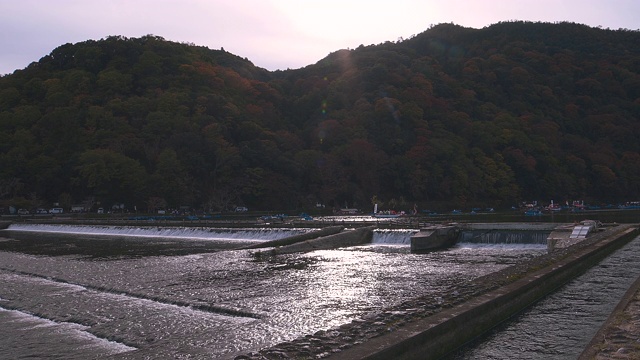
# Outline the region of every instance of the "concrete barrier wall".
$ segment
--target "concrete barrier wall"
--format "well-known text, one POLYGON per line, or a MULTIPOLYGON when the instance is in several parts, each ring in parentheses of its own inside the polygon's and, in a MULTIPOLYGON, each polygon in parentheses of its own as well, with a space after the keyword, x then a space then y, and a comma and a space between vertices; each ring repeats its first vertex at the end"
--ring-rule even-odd
POLYGON ((437 359, 457 349, 467 342, 481 335, 496 325, 514 315, 586 270, 638 235, 638 229, 634 227, 621 226, 607 233, 607 237, 585 248, 581 249, 559 261, 532 273, 510 284, 470 300, 460 305, 442 311, 425 319, 406 325, 391 333, 381 336, 332 356, 331 359, 437 359))
POLYGON ((331 249, 350 246, 363 245, 372 241, 374 226, 350 230, 343 231, 337 234, 327 236, 280 247, 270 250, 269 253, 273 255, 300 252, 307 252, 316 250, 331 249))
POLYGON ((345 229, 341 226, 333 226, 325 228, 319 230, 275 240, 262 242, 256 244, 243 247, 240 249, 252 249, 272 247, 284 246, 308 240, 314 239, 339 233, 345 229))
POLYGON ((637 359, 638 340, 633 330, 629 329, 625 340, 626 324, 633 323, 633 319, 629 320, 630 315, 628 311, 633 314, 632 310, 627 310, 628 306, 634 307, 635 297, 640 289, 640 276, 634 282, 624 295, 609 317, 594 336, 577 360, 588 360, 612 358, 629 359, 637 359), (614 349, 626 349, 630 352, 620 352, 608 350, 612 348, 614 349), (617 354, 611 356, 612 352, 617 354), (634 349, 637 352, 633 353, 634 349))

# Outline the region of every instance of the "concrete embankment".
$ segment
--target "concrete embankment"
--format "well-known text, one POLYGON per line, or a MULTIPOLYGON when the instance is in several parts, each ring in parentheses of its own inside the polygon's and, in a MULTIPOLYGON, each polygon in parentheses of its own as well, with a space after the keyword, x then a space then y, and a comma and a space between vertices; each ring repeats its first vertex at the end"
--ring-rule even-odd
POLYGON ((556 261, 538 270, 532 271, 520 278, 504 286, 476 297, 459 305, 443 310, 429 317, 415 321, 388 333, 333 355, 331 359, 437 359, 455 350, 467 342, 481 335, 496 325, 524 309, 592 266, 639 234, 636 226, 625 225, 613 228, 594 236, 597 240, 583 247, 577 247, 556 261))
POLYGON ((253 249, 284 246, 318 238, 336 234, 342 232, 345 228, 341 226, 333 226, 310 232, 298 235, 291 236, 286 238, 263 242, 243 247, 240 249, 253 249))
POLYGON ((635 359, 640 358, 640 321, 640 276, 632 285, 625 294, 607 320, 596 334, 577 360, 608 359, 635 359))
POLYGON ((316 250, 336 249, 337 248, 361 245, 372 242, 373 231, 376 227, 372 226, 353 230, 343 231, 339 233, 310 240, 303 241, 288 245, 275 248, 264 252, 272 255, 293 253, 300 252, 308 252, 316 250))

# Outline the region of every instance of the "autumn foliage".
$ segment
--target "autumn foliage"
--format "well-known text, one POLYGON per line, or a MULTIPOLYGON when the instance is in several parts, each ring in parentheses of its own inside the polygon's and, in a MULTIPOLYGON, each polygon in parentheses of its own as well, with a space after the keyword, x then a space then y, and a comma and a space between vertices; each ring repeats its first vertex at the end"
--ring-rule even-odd
POLYGON ((449 24, 437 25, 410 39, 337 51, 316 63, 300 69, 270 72, 228 52, 172 42, 150 35, 140 38, 110 37, 102 40, 62 45, 32 65, 0 78, 0 201, 5 205, 21 200, 34 207, 61 200, 80 202, 88 197, 108 206, 121 203, 140 209, 187 206, 217 212, 239 205, 268 210, 306 210, 320 203, 330 207, 370 207, 372 198, 401 206, 428 208, 433 204, 507 206, 525 199, 584 199, 596 202, 614 202, 640 199, 640 35, 639 31, 599 29, 571 23, 504 22, 477 30, 449 24))

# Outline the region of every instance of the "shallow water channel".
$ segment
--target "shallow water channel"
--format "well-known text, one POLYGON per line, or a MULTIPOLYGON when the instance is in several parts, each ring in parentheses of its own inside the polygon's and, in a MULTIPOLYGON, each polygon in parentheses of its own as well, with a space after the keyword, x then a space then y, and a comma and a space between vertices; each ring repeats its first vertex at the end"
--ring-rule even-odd
POLYGON ((450 250, 425 254, 410 254, 408 240, 413 230, 377 231, 372 245, 273 257, 256 255, 256 250, 233 250, 239 246, 308 231, 304 229, 250 229, 246 230, 137 228, 129 227, 79 227, 19 225, 0 232, 0 358, 85 359, 108 357, 114 359, 169 358, 223 358, 260 349, 344 324, 419 296, 438 296, 460 284, 539 255, 547 250, 543 244, 480 244, 462 243, 450 250))

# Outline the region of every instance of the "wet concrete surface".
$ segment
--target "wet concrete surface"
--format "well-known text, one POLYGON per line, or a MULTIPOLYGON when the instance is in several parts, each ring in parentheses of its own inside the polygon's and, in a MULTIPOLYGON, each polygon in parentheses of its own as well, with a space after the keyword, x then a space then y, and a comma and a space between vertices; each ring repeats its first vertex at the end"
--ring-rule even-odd
POLYGON ((606 321, 594 337, 578 360, 630 359, 640 359, 640 276, 629 289, 606 321))

